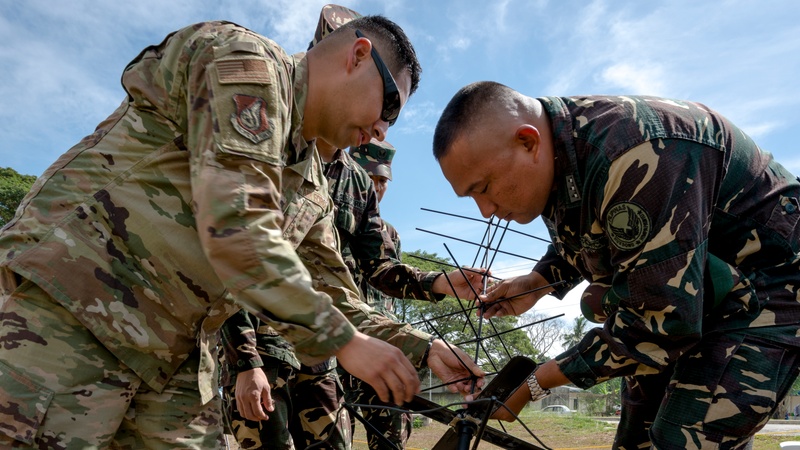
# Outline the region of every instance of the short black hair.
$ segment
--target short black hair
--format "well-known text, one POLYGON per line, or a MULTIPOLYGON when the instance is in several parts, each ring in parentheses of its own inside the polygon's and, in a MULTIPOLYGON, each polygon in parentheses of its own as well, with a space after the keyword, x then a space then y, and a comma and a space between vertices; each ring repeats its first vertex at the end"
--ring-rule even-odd
POLYGON ((380 49, 379 53, 394 74, 399 73, 403 70, 408 70, 411 78, 411 84, 409 96, 417 90, 420 81, 422 69, 413 46, 402 28, 394 22, 381 15, 370 15, 354 19, 340 26, 335 32, 340 34, 344 29, 351 30, 359 29, 369 39, 378 41, 380 49))
POLYGON ((463 87, 454 95, 445 108, 436 125, 433 140, 433 154, 437 161, 444 156, 455 140, 463 130, 471 129, 473 122, 486 113, 485 108, 493 101, 499 101, 506 98, 513 93, 512 89, 500 83, 489 81, 479 81, 463 87))

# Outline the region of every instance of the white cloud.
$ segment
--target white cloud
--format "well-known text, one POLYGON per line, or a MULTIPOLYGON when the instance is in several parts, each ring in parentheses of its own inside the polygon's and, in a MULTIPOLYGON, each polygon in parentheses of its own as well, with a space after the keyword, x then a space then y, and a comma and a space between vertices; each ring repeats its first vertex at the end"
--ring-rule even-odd
POLYGON ((414 102, 414 97, 412 96, 410 104, 404 107, 401 113, 396 129, 391 130, 392 134, 399 132, 402 133, 432 133, 442 109, 437 107, 430 101, 414 102))
POLYGON ((615 91, 628 92, 632 94, 651 95, 661 95, 664 91, 663 72, 658 64, 643 64, 619 63, 606 67, 600 75, 601 83, 609 86, 611 91, 615 91))

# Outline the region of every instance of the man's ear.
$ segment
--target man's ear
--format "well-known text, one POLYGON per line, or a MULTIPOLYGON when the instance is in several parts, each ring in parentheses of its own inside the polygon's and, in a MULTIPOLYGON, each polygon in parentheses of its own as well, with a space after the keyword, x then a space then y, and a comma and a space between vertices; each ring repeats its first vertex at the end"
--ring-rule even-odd
POLYGON ((517 142, 525 147, 526 151, 531 152, 535 158, 538 158, 540 149, 541 137, 538 129, 532 125, 528 124, 524 124, 517 127, 515 137, 517 142))
POLYGON ((371 55, 372 43, 366 37, 359 37, 354 41, 348 54, 348 71, 353 70, 363 64, 366 60, 371 59, 371 55))

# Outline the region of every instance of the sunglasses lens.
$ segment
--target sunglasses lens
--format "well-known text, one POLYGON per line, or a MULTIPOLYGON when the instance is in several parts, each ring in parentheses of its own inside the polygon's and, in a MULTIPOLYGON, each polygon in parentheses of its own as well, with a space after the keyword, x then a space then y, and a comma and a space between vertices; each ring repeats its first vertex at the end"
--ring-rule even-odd
MULTIPOLYGON (((384 85, 383 108, 381 115, 381 119, 386 122, 391 126, 395 123, 401 109, 401 103, 400 94, 396 83, 390 71, 383 61, 376 49, 373 47, 371 50, 371 55, 375 63, 384 85)), ((358 30, 355 31, 357 37, 364 37, 364 35, 358 30)))
MULTIPOLYGON (((398 93, 395 89, 394 92, 389 92, 385 91, 384 96, 384 103, 381 117, 384 121, 388 122, 389 126, 393 125, 398 118, 401 108, 399 91, 398 93)), ((385 85, 385 89, 389 88, 385 85)))

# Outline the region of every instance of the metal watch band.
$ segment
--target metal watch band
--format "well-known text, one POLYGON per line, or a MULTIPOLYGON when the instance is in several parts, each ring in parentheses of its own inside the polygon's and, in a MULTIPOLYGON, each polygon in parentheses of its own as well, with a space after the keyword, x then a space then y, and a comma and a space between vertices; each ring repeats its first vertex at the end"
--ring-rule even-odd
POLYGON ((548 389, 542 388, 539 384, 534 372, 527 379, 527 384, 530 391, 531 397, 531 401, 536 401, 546 397, 552 392, 548 389))

